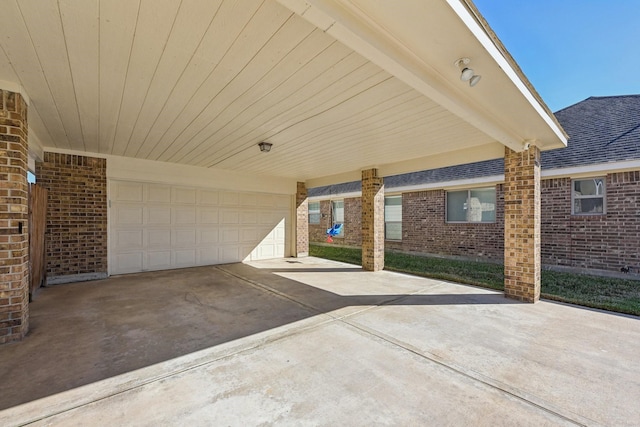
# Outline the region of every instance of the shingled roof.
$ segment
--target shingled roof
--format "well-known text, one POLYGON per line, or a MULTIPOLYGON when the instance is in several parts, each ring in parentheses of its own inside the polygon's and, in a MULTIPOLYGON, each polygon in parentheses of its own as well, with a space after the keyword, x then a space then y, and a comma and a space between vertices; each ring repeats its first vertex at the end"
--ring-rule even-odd
MULTIPOLYGON (((568 148, 559 149, 543 152, 541 156, 541 167, 546 170, 640 159, 640 95, 626 95, 624 96, 592 97, 556 112, 555 116, 569 136, 568 148)), ((387 190, 408 186, 414 186, 500 175, 504 173, 503 158, 486 161, 386 177, 384 183, 387 190)), ((335 195, 361 191, 361 182, 355 181, 346 183, 309 189, 309 196, 314 197, 335 195)))

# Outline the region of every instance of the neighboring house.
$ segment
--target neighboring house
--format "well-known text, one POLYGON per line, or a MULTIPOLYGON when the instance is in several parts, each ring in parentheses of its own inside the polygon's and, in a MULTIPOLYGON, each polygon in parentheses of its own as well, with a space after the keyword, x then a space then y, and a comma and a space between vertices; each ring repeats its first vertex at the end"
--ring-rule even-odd
MULTIPOLYGON (((640 94, 627 96, 592 97, 559 111, 555 115, 570 137, 568 148, 542 152, 541 205, 542 264, 549 266, 620 271, 640 272, 640 94)), ((504 160, 493 160, 393 176, 385 178, 385 247, 392 250, 502 262, 504 254, 504 200, 503 196, 504 160)), ((334 223, 344 220, 343 233, 334 240, 335 244, 359 246, 361 237, 360 182, 348 183, 310 189, 309 222, 310 241, 324 242, 326 229, 334 223)))

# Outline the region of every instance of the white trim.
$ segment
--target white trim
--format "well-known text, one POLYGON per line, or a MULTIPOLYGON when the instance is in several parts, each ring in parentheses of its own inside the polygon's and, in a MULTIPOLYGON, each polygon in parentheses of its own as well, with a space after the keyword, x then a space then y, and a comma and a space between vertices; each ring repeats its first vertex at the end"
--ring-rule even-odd
POLYGON ((551 169, 541 171, 541 178, 553 178, 568 177, 575 178, 588 177, 596 175, 601 175, 611 173, 640 170, 640 159, 634 160, 611 162, 572 167, 551 169))
POLYGON ((394 187, 388 192, 403 192, 401 193, 420 191, 438 189, 455 189, 459 188, 464 189, 469 189, 487 187, 487 186, 500 184, 504 182, 504 175, 495 175, 493 176, 461 180, 449 181, 425 184, 404 186, 400 187, 394 187))
POLYGON ((361 197, 361 191, 357 191, 353 192, 334 194, 309 197, 308 198, 309 201, 313 201, 334 200, 361 197))

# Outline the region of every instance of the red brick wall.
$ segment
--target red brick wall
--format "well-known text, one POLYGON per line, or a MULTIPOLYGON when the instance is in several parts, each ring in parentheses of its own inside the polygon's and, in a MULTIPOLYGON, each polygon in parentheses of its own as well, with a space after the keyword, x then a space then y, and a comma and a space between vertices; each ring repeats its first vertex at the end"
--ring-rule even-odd
MULTIPOLYGON (((343 230, 344 237, 338 237, 334 238, 334 242, 338 244, 354 246, 360 246, 362 242, 362 232, 361 221, 362 217, 361 208, 361 200, 359 196, 356 198, 348 198, 344 199, 345 223, 343 230)), ((309 224, 309 238, 310 242, 317 242, 319 243, 326 242, 327 237, 326 230, 332 226, 331 211, 331 202, 328 200, 321 200, 320 205, 321 217, 320 224, 309 224)))
MULTIPOLYGON (((634 273, 640 273, 640 171, 611 174, 607 175, 606 196, 606 215, 587 216, 571 215, 571 178, 541 179, 541 246, 542 264, 582 268, 601 269, 620 272, 621 267, 631 266, 634 273)), ((398 251, 455 256, 502 262, 504 254, 504 204, 503 185, 497 185, 496 223, 474 224, 446 224, 445 219, 445 190, 422 191, 403 194, 403 238, 401 242, 385 241, 385 248, 398 251)), ((361 214, 357 204, 359 197, 345 200, 345 227, 349 234, 344 240, 345 245, 360 246, 360 234, 357 230, 360 226, 361 214)), ((311 242, 322 242, 326 240, 325 231, 329 226, 330 206, 328 201, 321 201, 321 210, 325 215, 320 226, 310 226, 311 242)))
POLYGON ((27 148, 28 131, 26 103, 20 94, 0 89, 0 343, 20 340, 28 333, 29 324, 28 307, 29 278, 28 213, 27 148))
POLYGON ((336 243, 340 243, 352 246, 362 246, 362 212, 361 197, 351 198, 344 199, 345 212, 344 237, 343 239, 335 239, 336 243), (346 221, 348 217, 350 221, 346 221))
POLYGON ((44 154, 44 162, 37 162, 36 175, 37 182, 49 191, 46 239, 47 243, 47 272, 49 277, 65 276, 92 273, 107 273, 107 197, 106 160, 82 156, 53 153, 44 154))
POLYGON ((498 184, 496 194, 496 223, 446 223, 445 218, 445 190, 433 190, 407 193, 403 194, 403 242, 386 243, 387 247, 408 252, 458 256, 501 261, 504 253, 504 222, 503 209, 504 205, 502 186, 498 184))
POLYGON ((609 174, 606 178, 606 215, 571 215, 571 180, 566 178, 542 181, 542 264, 620 271, 621 267, 632 266, 634 274, 640 272, 640 171, 609 174))

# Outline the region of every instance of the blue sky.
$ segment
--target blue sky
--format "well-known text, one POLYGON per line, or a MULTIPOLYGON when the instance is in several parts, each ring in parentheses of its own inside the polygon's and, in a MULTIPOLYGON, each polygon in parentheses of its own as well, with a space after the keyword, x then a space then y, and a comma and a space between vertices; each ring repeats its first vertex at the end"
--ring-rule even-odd
POLYGON ((557 111, 590 97, 629 94, 640 94, 640 8, 640 0, 473 0, 477 7, 522 69, 552 111, 557 111))

